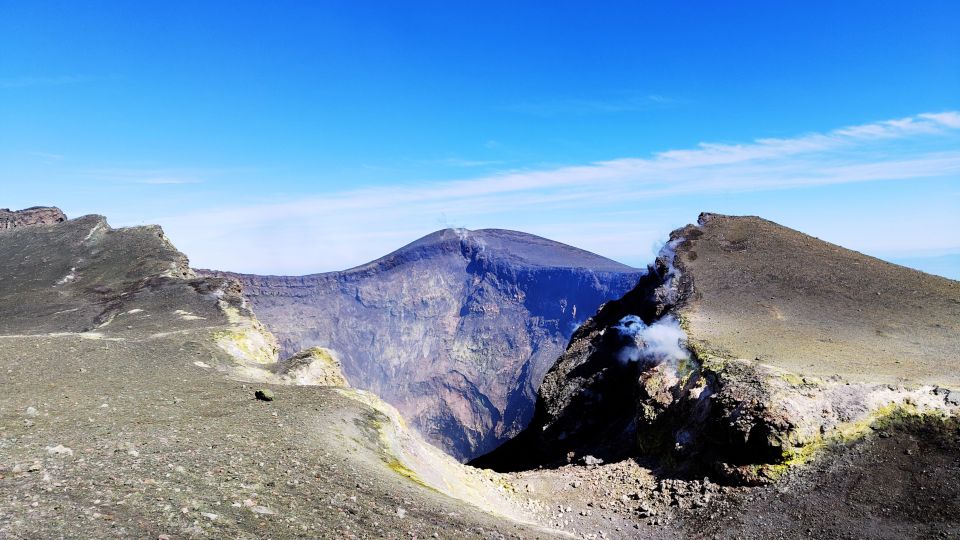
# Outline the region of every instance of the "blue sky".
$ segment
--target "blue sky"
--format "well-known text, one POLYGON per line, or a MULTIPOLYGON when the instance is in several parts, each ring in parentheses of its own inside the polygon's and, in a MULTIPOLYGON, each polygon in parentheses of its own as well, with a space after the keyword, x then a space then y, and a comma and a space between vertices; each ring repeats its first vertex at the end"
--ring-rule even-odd
POLYGON ((960 60, 960 4, 953 2, 533 2, 483 2, 469 8, 449 2, 151 2, 0 2, 0 206, 59 205, 70 215, 104 213, 114 225, 160 223, 197 266, 267 273, 309 273, 358 265, 443 226, 514 228, 547 236, 640 266, 670 230, 694 220, 700 211, 755 214, 866 253, 960 279, 960 60))

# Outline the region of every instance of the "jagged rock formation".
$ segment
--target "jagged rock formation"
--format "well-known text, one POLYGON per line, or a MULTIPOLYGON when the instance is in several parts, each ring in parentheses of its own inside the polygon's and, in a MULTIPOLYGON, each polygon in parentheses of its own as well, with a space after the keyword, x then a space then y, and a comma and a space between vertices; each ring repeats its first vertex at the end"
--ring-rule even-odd
POLYGON ((706 467, 710 474, 735 482, 764 482, 782 472, 785 466, 808 459, 816 449, 829 442, 856 437, 885 416, 906 412, 956 414, 960 395, 943 387, 957 386, 960 351, 960 283, 882 262, 754 217, 734 217, 704 214, 697 225, 675 231, 667 248, 637 287, 618 301, 608 303, 575 334, 567 350, 544 378, 531 427, 475 464, 513 470, 563 462, 590 454, 609 460, 638 455, 665 457, 685 468, 706 467), (664 335, 686 342, 690 351, 668 354, 663 352, 664 335))
POLYGON ((536 389, 577 325, 604 302, 618 297, 635 285, 642 272, 579 249, 523 233, 501 230, 470 231, 449 229, 431 234, 373 262, 347 271, 296 277, 263 276, 213 273, 238 278, 258 316, 279 339, 285 356, 314 345, 332 349, 342 362, 346 377, 357 387, 373 391, 397 408, 430 440, 462 460, 487 452, 522 429, 532 414, 536 389))
POLYGON ((40 207, 38 206, 16 211, 12 211, 7 208, 0 209, 0 230, 13 229, 13 228, 43 224, 51 224, 66 221, 66 216, 59 208, 53 207, 40 207))
POLYGON ((280 378, 287 384, 350 387, 349 383, 342 372, 342 366, 340 362, 331 351, 318 347, 314 347, 298 353, 282 361, 278 362, 275 370, 280 378))

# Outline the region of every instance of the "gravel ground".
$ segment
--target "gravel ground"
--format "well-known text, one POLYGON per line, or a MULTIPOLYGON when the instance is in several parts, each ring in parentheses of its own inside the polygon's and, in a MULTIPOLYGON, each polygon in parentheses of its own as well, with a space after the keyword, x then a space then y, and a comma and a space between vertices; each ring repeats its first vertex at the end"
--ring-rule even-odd
POLYGON ((501 518, 427 488, 391 468, 378 442, 369 437, 371 420, 379 418, 376 410, 325 387, 273 387, 278 399, 270 403, 254 400, 254 386, 225 379, 220 373, 194 364, 215 364, 224 355, 199 334, 139 341, 101 341, 71 336, 0 339, 0 529, 1 538, 431 538, 534 538, 550 536, 541 529, 501 518))

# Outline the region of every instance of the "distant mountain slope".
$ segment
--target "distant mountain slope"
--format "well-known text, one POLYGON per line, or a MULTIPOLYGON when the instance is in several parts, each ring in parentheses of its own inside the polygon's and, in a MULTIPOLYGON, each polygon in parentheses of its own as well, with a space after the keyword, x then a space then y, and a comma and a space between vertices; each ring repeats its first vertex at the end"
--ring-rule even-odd
POLYGON ((351 384, 374 392, 397 407, 426 437, 462 460, 484 453, 522 429, 530 417, 537 385, 565 346, 576 326, 606 301, 617 298, 634 286, 643 272, 577 248, 524 233, 493 229, 473 231, 449 229, 432 233, 380 259, 346 271, 298 277, 263 276, 214 273, 239 279, 258 316, 279 339, 285 355, 314 345, 336 350, 351 384))

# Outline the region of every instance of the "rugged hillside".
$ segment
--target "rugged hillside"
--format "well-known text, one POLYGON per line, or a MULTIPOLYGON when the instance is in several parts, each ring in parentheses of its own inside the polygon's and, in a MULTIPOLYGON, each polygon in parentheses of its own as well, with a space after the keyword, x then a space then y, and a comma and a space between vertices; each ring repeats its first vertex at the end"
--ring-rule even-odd
POLYGON ((828 443, 863 436, 872 425, 899 414, 956 414, 960 399, 958 372, 960 357, 960 283, 879 261, 754 217, 734 217, 704 214, 697 225, 680 229, 640 285, 618 301, 608 303, 575 334, 567 350, 544 378, 532 424, 518 437, 474 463, 506 470, 561 464, 588 454, 609 460, 648 455, 676 465, 678 472, 708 474, 735 483, 763 483, 779 476, 792 464, 805 462, 828 443))
POLYGON ((370 393, 345 387, 335 361, 326 350, 310 349, 278 363, 271 339, 246 307, 237 284, 224 278, 199 278, 191 274, 186 257, 169 244, 158 227, 112 229, 101 216, 88 216, 72 220, 0 231, 0 449, 0 538, 256 538, 463 537, 547 537, 553 534, 528 521, 528 513, 501 476, 464 467, 407 430, 397 412, 370 393), (269 402, 254 400, 254 389, 271 388, 276 399, 269 402))
MULTIPOLYGON (((697 310, 708 314, 712 289, 697 280, 717 268, 740 268, 750 278, 722 304, 751 314, 753 291, 769 286, 731 253, 777 254, 785 261, 761 272, 788 277, 791 255, 764 241, 797 234, 753 218, 706 217, 701 226, 679 230, 671 247, 632 292, 608 304, 578 330, 565 354, 544 379, 533 426, 493 455, 514 468, 522 462, 533 468, 509 475, 465 467, 410 432, 398 412, 371 393, 347 387, 333 353, 312 347, 278 362, 273 339, 247 308, 238 285, 228 279, 192 276, 186 261, 155 226, 113 230, 102 217, 89 217, 0 231, 0 514, 1 538, 585 538, 952 538, 960 526, 960 432, 956 418, 960 395, 945 388, 904 382, 882 384, 794 373, 753 359, 718 356, 720 332, 704 340, 691 333, 692 352, 682 347, 683 325, 690 329, 697 310), (712 244, 745 228, 747 251, 711 251, 712 244), (271 390, 273 401, 255 400, 255 390, 271 390), (702 271, 689 264, 712 260, 702 271)), ((784 304, 804 303, 803 273, 792 277, 798 292, 784 304)), ((946 358, 943 378, 953 377, 956 359, 946 358)), ((848 373, 843 361, 834 362, 838 373, 848 373)), ((956 297, 945 291, 948 308, 956 297)))
POLYGON ((258 316, 279 339, 285 355, 317 344, 335 351, 353 385, 373 391, 398 408, 430 440, 460 459, 470 458, 490 450, 522 429, 532 414, 536 388, 569 339, 574 328, 601 305, 634 287, 642 272, 577 248, 523 233, 501 230, 470 231, 449 229, 430 234, 374 262, 345 271, 299 277, 285 277, 225 274, 240 280, 258 316))

